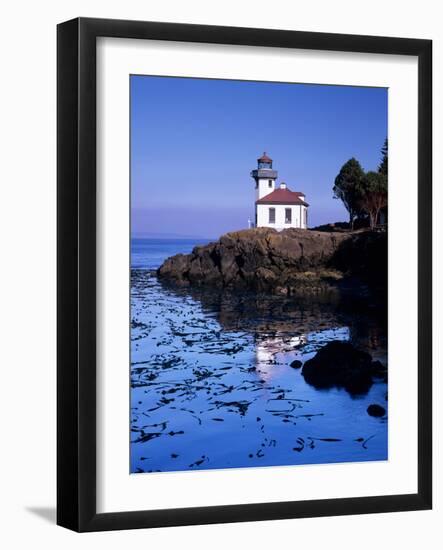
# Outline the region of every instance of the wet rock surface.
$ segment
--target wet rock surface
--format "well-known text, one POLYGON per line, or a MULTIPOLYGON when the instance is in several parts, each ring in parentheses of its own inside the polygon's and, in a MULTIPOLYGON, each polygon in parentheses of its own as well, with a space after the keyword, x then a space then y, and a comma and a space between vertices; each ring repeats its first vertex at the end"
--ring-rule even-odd
POLYGON ((306 362, 303 367, 302 374, 307 383, 319 389, 326 389, 334 387, 343 388, 354 395, 367 393, 373 383, 373 364, 371 354, 357 349, 348 342, 344 342, 334 341, 327 344, 321 349, 317 353, 314 357, 306 362))
POLYGON ((384 407, 377 404, 372 404, 367 407, 367 412, 370 416, 377 417, 382 417, 386 414, 386 410, 384 407))
POLYGON ((278 232, 271 228, 256 228, 225 234, 216 242, 194 248, 191 254, 178 254, 167 259, 158 270, 159 278, 171 281, 180 286, 209 286, 227 288, 247 288, 260 293, 270 292, 283 295, 296 295, 300 293, 317 293, 329 291, 334 288, 345 278, 356 276, 366 283, 377 282, 385 276, 386 234, 368 231, 352 232, 335 232, 315 231, 291 228, 278 232))

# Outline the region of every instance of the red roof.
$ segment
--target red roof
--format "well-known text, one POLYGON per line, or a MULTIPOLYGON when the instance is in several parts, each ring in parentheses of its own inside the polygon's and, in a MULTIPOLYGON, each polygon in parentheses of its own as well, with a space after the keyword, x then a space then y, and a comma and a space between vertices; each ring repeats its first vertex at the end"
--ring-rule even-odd
POLYGON ((256 204, 294 204, 299 205, 310 206, 306 202, 301 199, 300 196, 305 196, 300 192, 294 192, 287 188, 278 188, 269 194, 256 201, 256 204))
POLYGON ((262 156, 259 158, 258 159, 259 162, 272 162, 272 159, 264 152, 262 156))

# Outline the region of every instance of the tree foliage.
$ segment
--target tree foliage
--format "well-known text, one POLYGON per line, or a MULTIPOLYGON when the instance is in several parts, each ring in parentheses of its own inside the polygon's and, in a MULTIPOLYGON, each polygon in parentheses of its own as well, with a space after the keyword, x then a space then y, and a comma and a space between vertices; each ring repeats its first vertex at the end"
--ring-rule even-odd
POLYGON ((349 214, 349 222, 352 230, 354 227, 354 222, 355 218, 364 218, 369 217, 369 222, 372 229, 378 222, 381 210, 387 208, 387 198, 388 190, 387 186, 388 178, 388 140, 386 139, 381 150, 382 158, 377 172, 371 171, 365 173, 360 164, 355 158, 352 158, 343 165, 339 173, 335 179, 333 190, 335 198, 339 198, 343 203, 349 214))
POLYGON ((387 207, 387 179, 386 175, 380 172, 369 171, 365 175, 362 182, 362 191, 363 189, 361 205, 363 210, 369 215, 370 227, 373 228, 377 223, 381 209, 387 207))
POLYGON ((379 172, 387 177, 388 173, 388 139, 386 138, 383 146, 381 150, 382 155, 382 159, 378 169, 379 172))
POLYGON ((361 210, 362 188, 363 179, 365 174, 359 162, 354 158, 350 158, 342 167, 339 173, 335 179, 335 183, 333 188, 334 196, 342 201, 349 214, 349 220, 351 228, 353 228, 355 218, 361 210))

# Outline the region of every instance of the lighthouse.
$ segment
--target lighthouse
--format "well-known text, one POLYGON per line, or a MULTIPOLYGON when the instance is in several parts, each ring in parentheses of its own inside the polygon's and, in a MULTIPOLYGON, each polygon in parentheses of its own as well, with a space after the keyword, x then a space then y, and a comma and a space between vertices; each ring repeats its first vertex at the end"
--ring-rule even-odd
POLYGON ((284 182, 281 182, 277 189, 276 182, 279 173, 273 169, 273 160, 264 152, 262 156, 257 159, 257 168, 251 171, 251 176, 255 182, 255 223, 256 227, 271 227, 280 231, 286 228, 294 228, 307 229, 307 214, 309 205, 305 200, 305 193, 290 190, 284 182))
POLYGON ((275 182, 278 176, 278 172, 273 169, 273 160, 264 152, 262 156, 257 159, 257 168, 251 172, 251 175, 255 181, 256 201, 275 190, 275 182))

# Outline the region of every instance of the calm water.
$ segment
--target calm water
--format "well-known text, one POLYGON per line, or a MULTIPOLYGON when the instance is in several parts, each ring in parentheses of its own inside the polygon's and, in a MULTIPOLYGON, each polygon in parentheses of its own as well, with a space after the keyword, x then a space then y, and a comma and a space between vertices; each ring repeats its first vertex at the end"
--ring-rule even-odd
POLYGON ((179 252, 188 253, 201 241, 134 239, 132 243, 132 284, 131 293, 132 315, 131 346, 131 472, 140 472, 381 460, 387 459, 387 418, 372 418, 365 411, 370 403, 377 403, 387 408, 387 383, 377 381, 365 396, 352 396, 342 389, 318 390, 305 383, 300 371, 289 366, 294 359, 305 361, 326 343, 333 340, 349 341, 386 364, 386 334, 382 316, 373 308, 337 297, 326 300, 300 300, 210 291, 182 290, 164 287, 150 271, 159 266, 165 258, 179 252))
POLYGON ((191 252, 195 245, 207 244, 210 240, 201 239, 197 241, 190 239, 150 239, 134 238, 131 242, 131 265, 132 269, 157 269, 163 262, 167 258, 176 254, 181 253, 186 254, 191 252))

